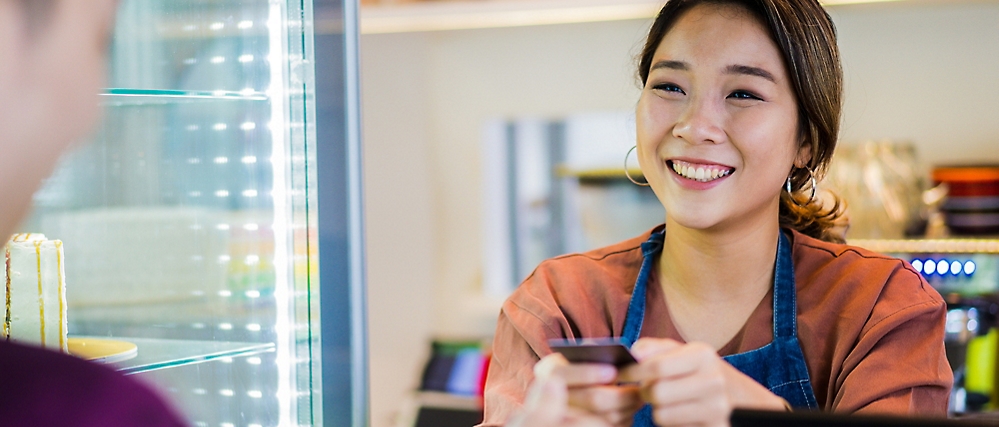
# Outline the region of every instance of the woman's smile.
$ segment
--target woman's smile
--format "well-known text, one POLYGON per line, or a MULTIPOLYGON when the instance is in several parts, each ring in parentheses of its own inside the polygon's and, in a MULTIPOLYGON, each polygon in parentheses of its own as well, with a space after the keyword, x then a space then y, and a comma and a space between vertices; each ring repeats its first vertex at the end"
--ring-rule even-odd
POLYGON ((690 180, 704 183, 718 181, 730 175, 736 169, 731 167, 717 164, 694 162, 675 159, 666 162, 670 169, 677 175, 686 180, 690 180))

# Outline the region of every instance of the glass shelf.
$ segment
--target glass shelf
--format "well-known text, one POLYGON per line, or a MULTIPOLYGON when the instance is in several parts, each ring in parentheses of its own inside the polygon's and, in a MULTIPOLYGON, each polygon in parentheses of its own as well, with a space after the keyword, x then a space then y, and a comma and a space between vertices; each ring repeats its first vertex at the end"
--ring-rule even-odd
POLYGON ((128 375, 168 368, 196 364, 228 357, 246 356, 274 351, 275 347, 274 343, 264 343, 209 341, 116 337, 112 339, 134 343, 138 348, 136 356, 113 364, 117 370, 128 375))
POLYGON ((851 239, 848 244, 864 248, 872 251, 884 253, 929 253, 934 254, 957 253, 999 254, 999 237, 994 238, 965 238, 931 239, 851 239))
POLYGON ((254 91, 191 91, 112 88, 101 94, 102 105, 113 106, 161 105, 196 102, 229 101, 267 101, 269 98, 266 93, 254 91))

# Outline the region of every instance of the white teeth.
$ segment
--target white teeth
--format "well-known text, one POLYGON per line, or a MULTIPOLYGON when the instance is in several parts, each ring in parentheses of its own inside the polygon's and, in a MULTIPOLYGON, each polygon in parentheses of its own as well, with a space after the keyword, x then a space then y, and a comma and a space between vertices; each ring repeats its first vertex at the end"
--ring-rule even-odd
POLYGON ((708 182, 726 176, 731 173, 730 169, 723 170, 715 168, 695 167, 691 165, 682 165, 677 162, 673 162, 672 165, 673 170, 678 174, 688 179, 695 180, 701 182, 708 182))

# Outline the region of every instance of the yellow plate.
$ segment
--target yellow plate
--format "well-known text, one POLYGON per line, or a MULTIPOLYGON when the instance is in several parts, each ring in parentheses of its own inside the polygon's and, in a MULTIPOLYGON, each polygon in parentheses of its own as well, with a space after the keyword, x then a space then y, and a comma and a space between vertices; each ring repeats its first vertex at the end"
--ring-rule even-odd
POLYGON ((133 358, 137 355, 137 347, 134 343, 109 339, 72 337, 68 339, 69 354, 91 361, 105 363, 113 363, 133 358))

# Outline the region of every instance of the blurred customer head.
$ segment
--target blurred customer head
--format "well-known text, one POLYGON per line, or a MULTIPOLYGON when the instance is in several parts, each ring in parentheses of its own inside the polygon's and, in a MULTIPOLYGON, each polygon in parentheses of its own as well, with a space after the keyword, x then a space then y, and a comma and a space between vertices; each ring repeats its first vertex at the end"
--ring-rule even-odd
MULTIPOLYGON (((806 168, 794 168, 790 174, 792 192, 799 192, 809 187, 811 179, 809 169, 813 171, 819 181, 831 159, 838 137, 842 106, 843 79, 834 23, 817 0, 669 0, 661 10, 651 28, 639 61, 638 73, 644 87, 647 82, 654 55, 661 41, 683 14, 699 4, 732 5, 746 10, 764 26, 780 51, 798 104, 798 131, 801 135, 803 146, 809 147, 811 156, 806 168)), ((834 196, 828 199, 832 206, 825 209, 819 197, 810 203, 800 200, 792 200, 790 194, 783 192, 780 203, 780 226, 795 229, 805 234, 825 240, 842 241, 841 233, 835 230, 841 209, 839 199, 834 196)))
POLYGON ((98 118, 98 94, 105 81, 105 68, 117 0, 0 0, 0 236, 9 236, 30 206, 32 195, 53 169, 60 155, 71 143, 89 132, 98 118))

